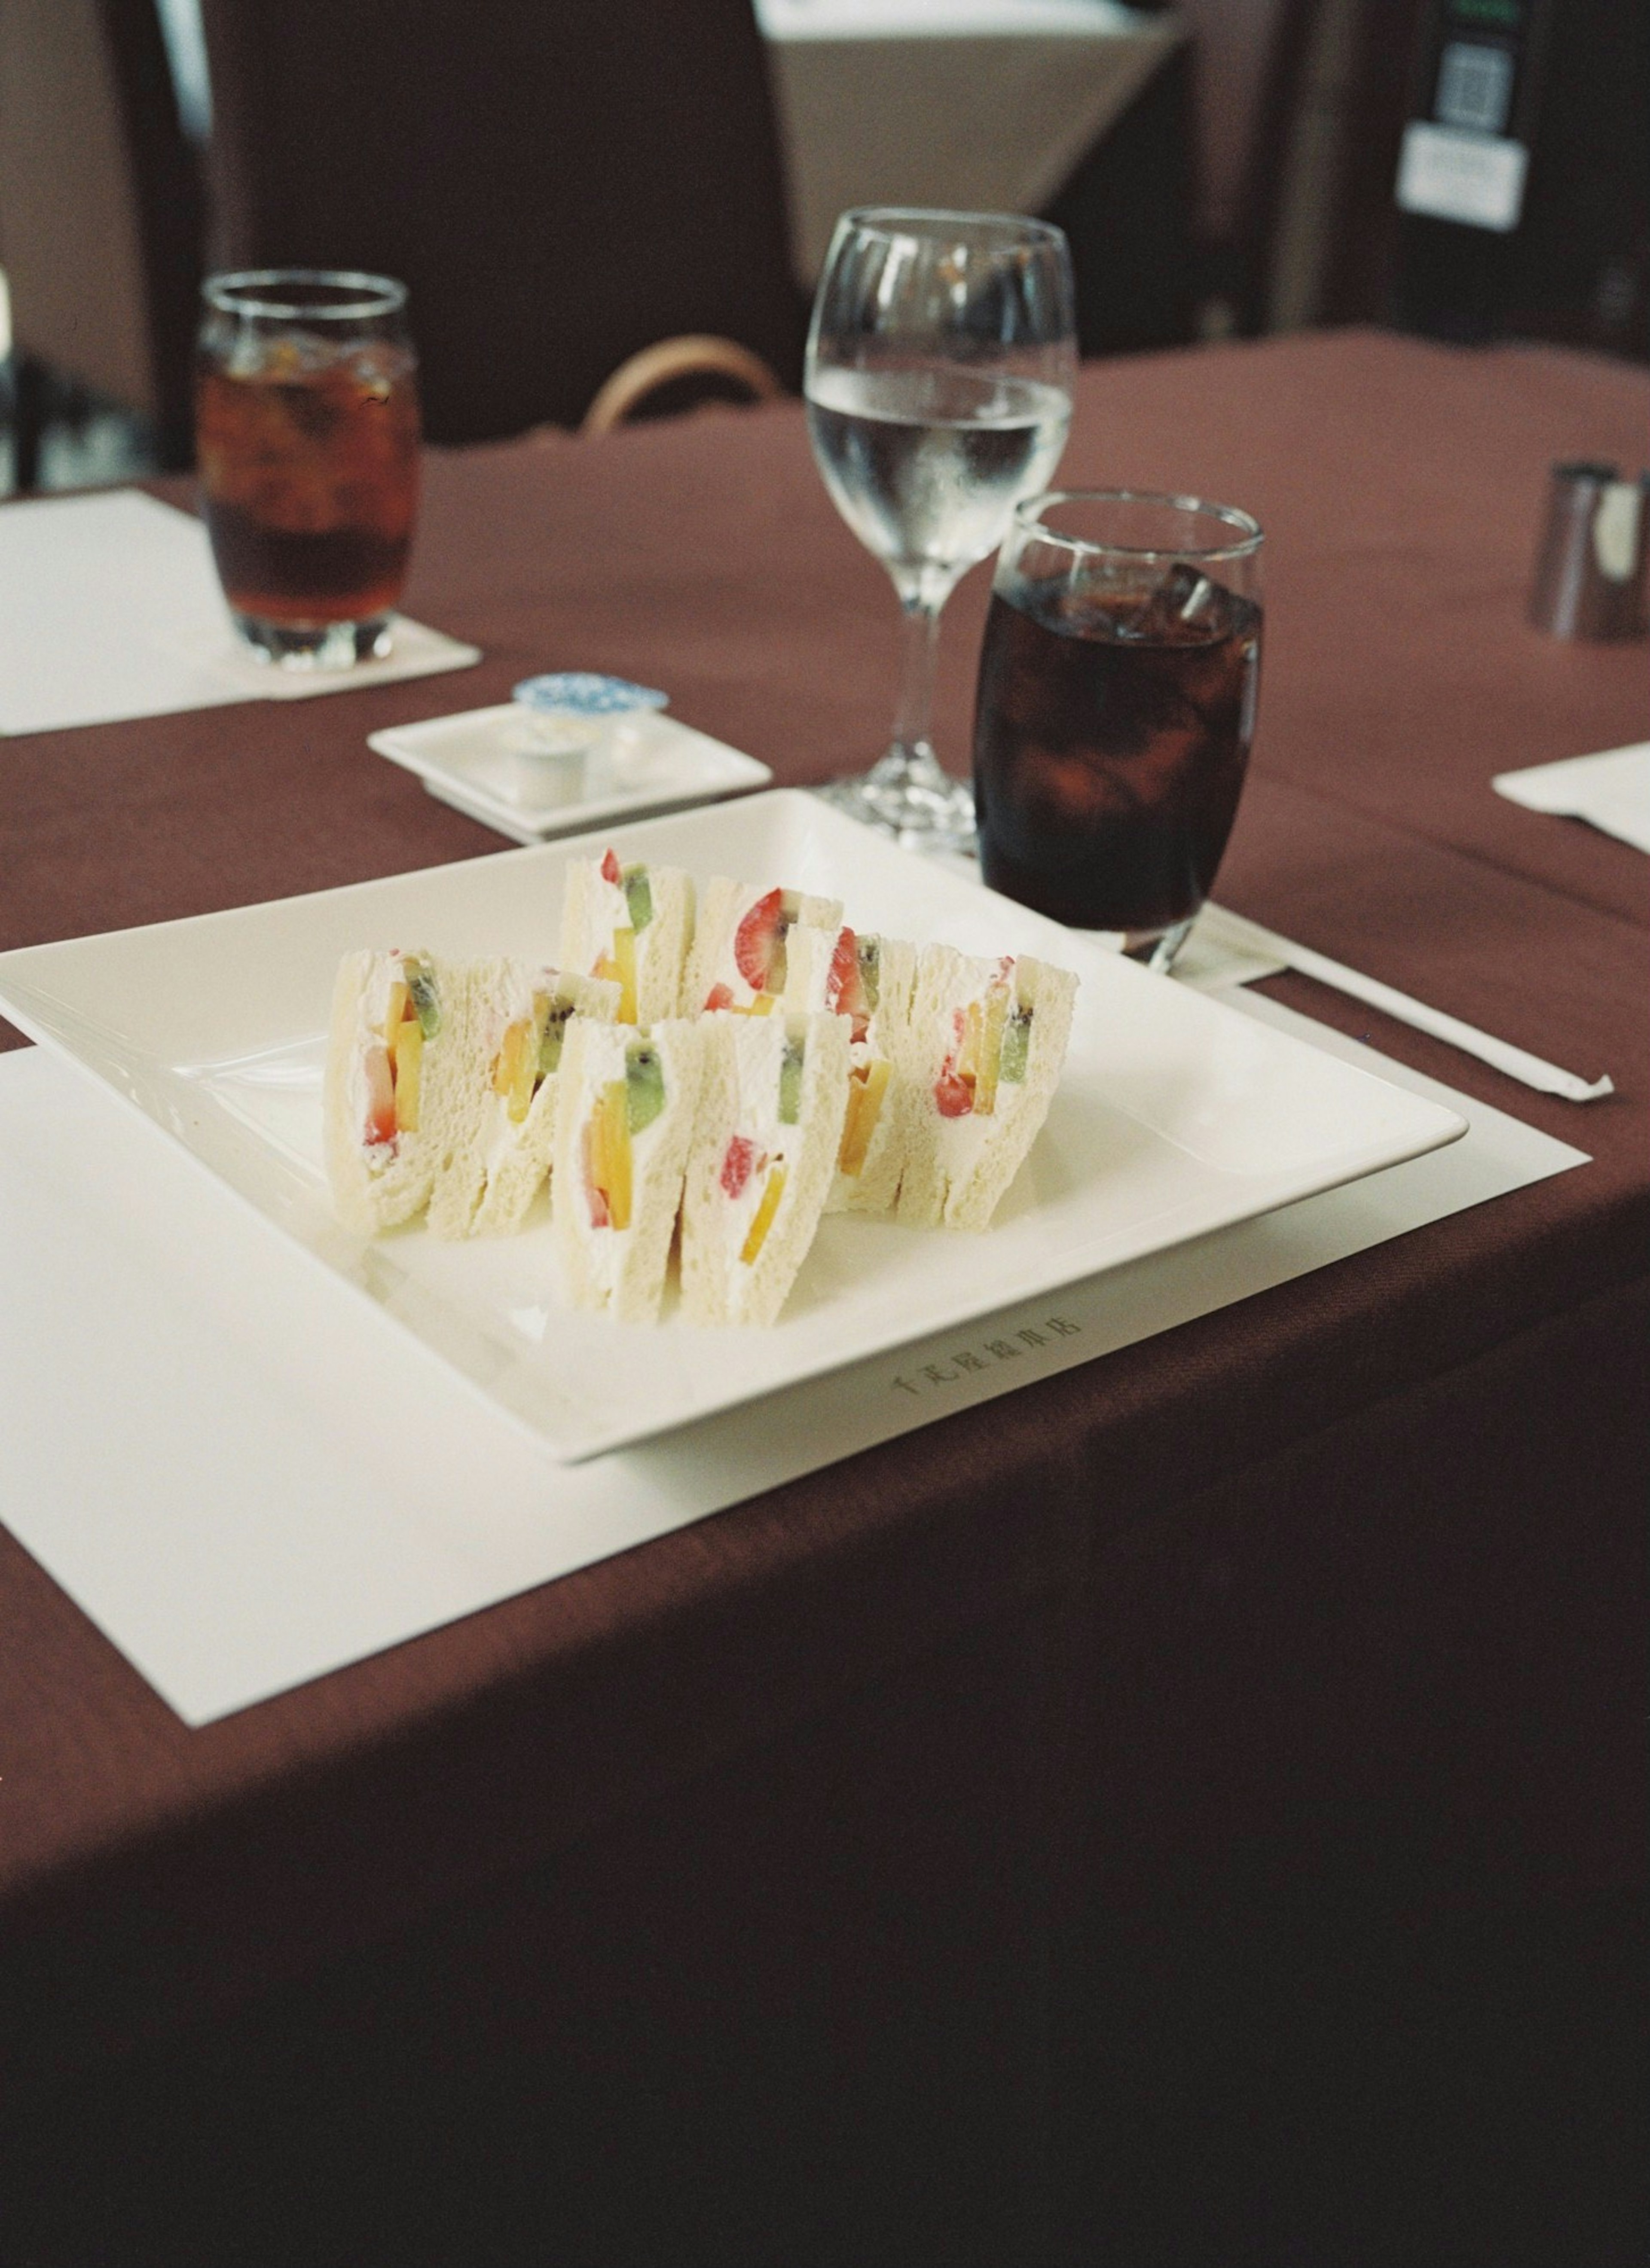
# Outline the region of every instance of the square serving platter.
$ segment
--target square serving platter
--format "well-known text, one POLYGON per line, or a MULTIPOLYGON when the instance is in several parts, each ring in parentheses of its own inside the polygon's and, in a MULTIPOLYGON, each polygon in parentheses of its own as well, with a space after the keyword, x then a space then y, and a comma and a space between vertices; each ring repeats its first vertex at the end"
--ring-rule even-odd
POLYGON ((158 1124, 358 1300, 365 1329, 396 1325, 412 1338, 408 1359, 443 1360, 568 1462, 631 1443, 1439 1148, 1466 1130, 1455 1114, 1111 954, 1089 939, 893 846, 807 794, 781 791, 536 847, 285 901, 0 954, 0 1010, 158 1124), (671 1312, 655 1327, 619 1325, 563 1306, 547 1219, 512 1239, 444 1246, 416 1226, 363 1242, 333 1219, 321 1164, 320 1092, 330 990, 339 957, 362 945, 555 959, 566 867, 612 843, 621 856, 840 896, 854 926, 987 954, 1028 952, 1076 970, 1080 984, 1066 1070, 1042 1134, 984 1236, 906 1230, 887 1222, 831 1216, 821 1226, 780 1323, 767 1331, 690 1329, 671 1312))

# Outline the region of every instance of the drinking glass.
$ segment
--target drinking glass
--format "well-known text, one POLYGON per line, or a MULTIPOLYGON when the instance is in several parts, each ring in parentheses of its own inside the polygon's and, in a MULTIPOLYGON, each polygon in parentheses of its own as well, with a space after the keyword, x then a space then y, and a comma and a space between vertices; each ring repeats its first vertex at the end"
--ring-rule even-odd
POLYGON ((203 511, 220 581, 239 636, 259 658, 297 668, 340 668, 390 651, 394 608, 405 582, 418 492, 420 424, 415 359, 406 328, 406 287, 389 278, 344 271, 265 270, 213 276, 205 282, 195 370, 196 446, 203 511))
POLYGON ((970 791, 939 768, 929 737, 939 612, 961 574, 998 546, 1016 501, 1047 485, 1069 431, 1076 358, 1072 278, 1067 242, 1058 228, 1022 217, 871 209, 847 212, 838 221, 817 293, 807 347, 805 387, 812 446, 829 492, 851 528, 889 571, 905 617, 903 676, 890 748, 871 771, 824 790, 829 799, 915 848, 972 848, 974 824, 970 791))
POLYGON ((1071 925, 1123 932, 1126 953, 1167 970, 1209 893, 1234 820, 1254 732, 1261 644, 1260 526, 1246 512, 1194 498, 1118 490, 1058 492, 1026 500, 1015 511, 996 570, 981 659, 974 748, 979 850, 986 884, 1071 925))

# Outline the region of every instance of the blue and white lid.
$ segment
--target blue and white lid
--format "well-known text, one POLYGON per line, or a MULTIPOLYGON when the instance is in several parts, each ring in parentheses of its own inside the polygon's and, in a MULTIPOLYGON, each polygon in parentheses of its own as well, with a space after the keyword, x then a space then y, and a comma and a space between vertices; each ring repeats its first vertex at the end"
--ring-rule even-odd
POLYGON ((536 712, 588 717, 608 717, 635 711, 659 711, 668 707, 668 696, 663 691, 642 687, 616 677, 586 671, 568 671, 541 674, 519 682, 512 690, 514 702, 536 712))

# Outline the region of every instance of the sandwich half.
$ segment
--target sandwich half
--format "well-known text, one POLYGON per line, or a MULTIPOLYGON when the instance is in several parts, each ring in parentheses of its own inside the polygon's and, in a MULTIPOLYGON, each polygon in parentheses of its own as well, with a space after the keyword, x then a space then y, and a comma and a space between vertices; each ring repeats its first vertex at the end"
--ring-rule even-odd
POLYGON ((921 948, 899 1079, 906 1154, 898 1201, 898 1219, 912 1226, 983 1230, 1044 1123, 1066 1053, 1077 980, 1072 974, 1030 958, 970 959, 942 945, 921 948))
POLYGON ((469 963, 464 975, 471 1058, 464 1140, 437 1182, 430 1201, 429 1226, 437 1235, 503 1234, 519 1229, 550 1169, 560 1064, 568 1025, 575 1015, 613 1023, 621 998, 618 983, 582 976, 507 958, 469 963))
POLYGON ((708 1026, 670 1019, 643 1029, 578 1017, 568 1025, 560 1065, 551 1189, 552 1219, 565 1290, 572 1305, 607 1312, 620 1322, 645 1322, 658 1317, 699 1102, 708 1026))
POLYGON ((324 1151, 335 1207, 343 1226, 366 1236, 409 1220, 424 1210, 435 1184, 463 1144, 473 1071, 463 966, 426 953, 362 951, 344 956, 335 980, 324 1085, 324 1151))
POLYGON ((836 1015, 792 1016, 777 1013, 761 1017, 709 1015, 699 1027, 707 1035, 706 1071, 684 1204, 681 1268, 682 1317, 699 1325, 775 1322, 809 1248, 832 1184, 849 1096, 850 1022, 836 1015))
POLYGON ((904 1160, 904 1116, 897 1108, 896 1071, 910 1013, 917 958, 915 947, 899 940, 856 932, 846 925, 836 932, 797 928, 791 936, 785 1002, 788 1010, 829 1013, 850 1020, 850 1079, 846 1116, 827 1210, 888 1213, 895 1202, 904 1160))
POLYGON ((619 983, 618 1021, 645 1026, 675 1014, 694 923, 694 885, 685 872, 637 862, 622 865, 610 847, 600 859, 575 861, 568 868, 559 959, 564 968, 619 983))
POLYGON ((781 888, 740 883, 718 877, 705 886, 680 1007, 686 1016, 719 1010, 766 1015, 778 1006, 786 989, 790 940, 799 926, 835 932, 842 918, 841 902, 781 888))

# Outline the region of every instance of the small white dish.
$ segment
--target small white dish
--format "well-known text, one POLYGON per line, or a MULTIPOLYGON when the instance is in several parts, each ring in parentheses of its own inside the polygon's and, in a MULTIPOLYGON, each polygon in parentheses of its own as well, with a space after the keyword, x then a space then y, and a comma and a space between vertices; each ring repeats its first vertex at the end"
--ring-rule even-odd
POLYGON ((896 1347, 969 1322, 1441 1146, 1467 1130, 1455 1114, 1141 968, 1029 910, 907 853, 806 793, 782 792, 586 838, 142 929, 19 949, 0 956, 0 1010, 157 1123, 320 1265, 571 1462, 652 1435, 896 1347), (846 1215, 825 1219, 782 1320, 770 1331, 622 1326, 562 1305, 549 1229, 542 1219, 518 1237, 443 1245, 417 1227, 364 1243, 335 1223, 321 1165, 321 1087, 328 1006, 339 956, 363 945, 410 940, 453 954, 554 954, 568 860, 597 854, 611 841, 620 855, 841 896, 855 925, 985 954, 1030 952, 1076 970, 1081 979, 1065 1074, 1042 1134, 986 1235, 923 1233, 846 1215))
POLYGON ((532 744, 532 721, 514 702, 394 727, 369 735, 369 747, 420 777, 430 793, 519 843, 529 845, 564 833, 750 792, 771 780, 770 767, 660 712, 639 712, 617 718, 582 757, 545 761, 532 744))

